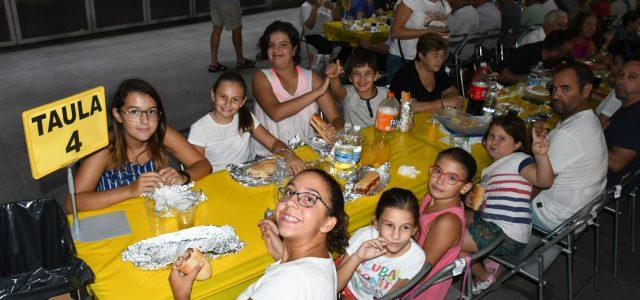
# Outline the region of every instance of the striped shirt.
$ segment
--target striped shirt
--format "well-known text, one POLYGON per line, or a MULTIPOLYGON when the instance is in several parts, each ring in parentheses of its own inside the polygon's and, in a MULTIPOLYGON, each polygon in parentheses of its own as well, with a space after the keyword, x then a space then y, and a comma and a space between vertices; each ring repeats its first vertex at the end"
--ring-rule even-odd
POLYGON ((534 162, 533 158, 521 152, 515 152, 496 161, 490 166, 486 168, 482 171, 481 184, 485 189, 485 201, 481 216, 485 221, 492 222, 499 226, 508 237, 523 244, 528 242, 531 230, 531 212, 530 203, 532 188, 532 184, 519 174, 523 169, 534 162))
POLYGON ((136 181, 139 176, 143 173, 154 171, 154 165, 152 160, 150 160, 141 165, 126 162, 121 168, 117 168, 110 170, 106 170, 101 177, 95 191, 100 191, 114 189, 123 186, 129 185, 136 181))

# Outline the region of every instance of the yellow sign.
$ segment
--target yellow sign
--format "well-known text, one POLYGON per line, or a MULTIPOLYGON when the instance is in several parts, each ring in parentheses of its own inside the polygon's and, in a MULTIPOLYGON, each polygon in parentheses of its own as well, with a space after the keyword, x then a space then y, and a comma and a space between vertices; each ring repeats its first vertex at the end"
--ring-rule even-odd
POLYGON ((96 88, 41 106, 23 112, 22 117, 29 158, 33 178, 38 179, 63 167, 91 153, 108 145, 107 112, 104 87, 96 87, 96 88))

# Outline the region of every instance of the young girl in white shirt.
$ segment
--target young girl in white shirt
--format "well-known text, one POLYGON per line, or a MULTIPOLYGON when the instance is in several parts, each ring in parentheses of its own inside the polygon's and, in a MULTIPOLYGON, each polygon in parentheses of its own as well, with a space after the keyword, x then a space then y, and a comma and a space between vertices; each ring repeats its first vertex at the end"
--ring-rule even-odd
POLYGON ((246 101, 246 84, 241 75, 236 72, 228 72, 220 76, 211 89, 211 95, 214 105, 214 109, 194 123, 190 130, 188 140, 199 151, 204 154, 211 164, 213 172, 224 169, 227 164, 236 164, 248 161, 252 158, 253 152, 250 146, 250 138, 253 138, 275 154, 283 156, 290 172, 294 174, 304 169, 304 162, 289 149, 286 144, 277 139, 262 126, 255 117, 244 105, 246 101))
POLYGON ((399 288, 419 272, 425 261, 425 255, 423 249, 411 238, 418 230, 419 205, 417 199, 411 191, 399 188, 393 188, 384 192, 381 196, 372 219, 373 225, 361 228, 355 232, 351 238, 338 268, 338 291, 342 291, 342 299, 373 299, 380 298, 390 291, 399 288))

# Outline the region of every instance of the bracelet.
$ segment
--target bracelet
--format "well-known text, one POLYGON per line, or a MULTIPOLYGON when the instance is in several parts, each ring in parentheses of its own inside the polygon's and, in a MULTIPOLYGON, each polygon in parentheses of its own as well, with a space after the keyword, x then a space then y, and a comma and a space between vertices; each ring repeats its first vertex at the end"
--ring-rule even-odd
POLYGON ((176 171, 183 176, 187 178, 187 180, 181 185, 185 185, 189 183, 190 183, 191 179, 190 174, 188 172, 181 170, 176 171))

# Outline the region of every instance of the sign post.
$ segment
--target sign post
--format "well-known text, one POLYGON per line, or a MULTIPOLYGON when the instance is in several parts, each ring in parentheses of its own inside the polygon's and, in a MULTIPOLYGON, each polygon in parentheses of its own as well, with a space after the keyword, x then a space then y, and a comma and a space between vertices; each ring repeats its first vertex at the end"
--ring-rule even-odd
POLYGON ((22 119, 33 179, 38 179, 66 166, 69 192, 71 199, 74 220, 72 233, 76 239, 80 236, 81 226, 78 219, 72 166, 78 160, 108 145, 107 111, 104 88, 97 87, 90 90, 28 110, 22 113, 22 119))

